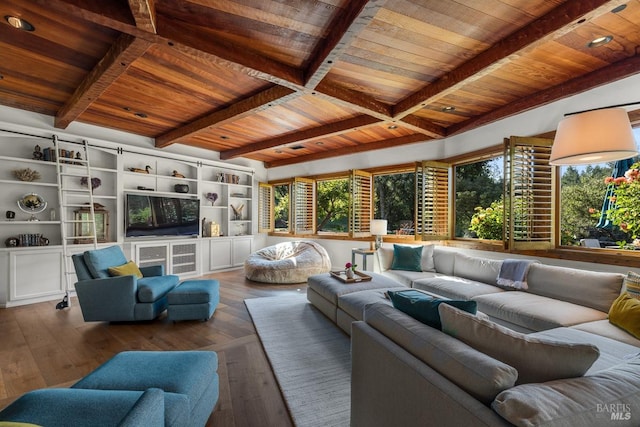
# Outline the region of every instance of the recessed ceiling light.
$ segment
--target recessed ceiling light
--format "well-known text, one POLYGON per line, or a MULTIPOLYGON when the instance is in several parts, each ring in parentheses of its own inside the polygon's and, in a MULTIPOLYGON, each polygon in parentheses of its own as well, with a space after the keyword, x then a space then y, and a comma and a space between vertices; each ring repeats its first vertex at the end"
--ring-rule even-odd
POLYGON ((452 112, 456 110, 455 106, 444 106, 446 107, 442 107, 441 111, 444 112, 452 112))
POLYGON ((604 45, 612 41, 614 36, 608 35, 606 36, 599 37, 595 39, 588 43, 587 47, 592 48, 599 47, 604 45))
POLYGON ((137 117, 142 118, 147 118, 148 116, 147 114, 140 112, 136 112, 133 114, 137 117))
POLYGON ((299 150, 304 148, 304 146, 302 145, 296 145, 288 147, 292 150, 299 150))
POLYGON ((283 150, 277 149, 276 148, 275 153, 280 154, 284 151, 281 151, 283 150))
POLYGON ((320 141, 318 141, 314 144, 319 145, 324 145, 324 142, 320 141))
POLYGON ((35 30, 35 28, 32 24, 25 20, 15 16, 7 15, 3 18, 13 27, 24 31, 28 31, 30 32, 35 30))
POLYGON ((612 13, 618 13, 626 9, 627 5, 625 4, 621 4, 623 5, 620 5, 611 10, 612 13))
POLYGON ((398 128, 398 126, 396 125, 389 125, 388 128, 389 130, 393 130, 398 128))
POLYGON ((123 110, 127 111, 131 111, 131 108, 129 107, 123 107, 123 110))
POLYGON ((221 135, 220 137, 222 140, 226 140, 230 139, 229 137, 225 135, 221 135))

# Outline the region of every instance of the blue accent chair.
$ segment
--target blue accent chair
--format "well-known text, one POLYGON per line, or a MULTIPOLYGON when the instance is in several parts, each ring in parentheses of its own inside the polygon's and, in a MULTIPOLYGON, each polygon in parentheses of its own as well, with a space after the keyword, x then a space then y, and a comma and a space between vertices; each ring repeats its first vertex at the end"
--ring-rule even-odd
POLYGON ((213 351, 127 351, 118 354, 69 388, 55 388, 35 390, 25 394, 0 412, 0 422, 20 422, 52 427, 148 427, 204 427, 215 408, 219 397, 218 356, 213 351))
POLYGON ((143 278, 138 278, 134 275, 111 277, 107 269, 125 264, 127 260, 122 250, 118 245, 105 248, 87 251, 81 254, 74 254, 72 258, 78 280, 75 287, 80 307, 85 321, 133 321, 152 320, 162 313, 167 307, 167 293, 178 285, 179 277, 175 275, 165 275, 163 266, 140 267, 143 278))

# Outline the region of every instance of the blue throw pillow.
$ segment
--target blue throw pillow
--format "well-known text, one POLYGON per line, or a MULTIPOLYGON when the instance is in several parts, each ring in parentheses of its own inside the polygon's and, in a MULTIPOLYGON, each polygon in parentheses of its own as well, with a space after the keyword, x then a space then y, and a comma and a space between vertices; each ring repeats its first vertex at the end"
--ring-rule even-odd
POLYGON ((391 270, 422 271, 421 262, 422 252, 423 246, 418 246, 414 247, 394 244, 394 252, 391 270))
POLYGON ((448 300, 437 298, 416 290, 402 290, 400 291, 386 291, 394 307, 399 310, 421 322, 438 329, 442 327, 438 310, 438 306, 443 303, 447 304, 472 314, 476 314, 477 308, 477 301, 452 300, 448 300))

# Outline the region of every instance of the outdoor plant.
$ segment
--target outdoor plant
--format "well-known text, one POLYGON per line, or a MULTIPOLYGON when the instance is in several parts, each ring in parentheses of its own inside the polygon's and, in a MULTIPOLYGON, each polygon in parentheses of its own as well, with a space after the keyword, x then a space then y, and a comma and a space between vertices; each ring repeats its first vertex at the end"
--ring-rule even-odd
POLYGON ((613 194, 610 198, 612 205, 606 212, 607 218, 622 231, 630 235, 633 240, 640 234, 640 162, 633 164, 623 177, 614 178, 610 177, 605 178, 605 183, 609 185, 613 190, 613 194))
POLYGON ((475 208, 475 212, 472 217, 470 223, 469 230, 475 232, 476 236, 481 239, 501 240, 503 235, 504 210, 502 200, 492 201, 490 206, 486 208, 479 206, 475 208))

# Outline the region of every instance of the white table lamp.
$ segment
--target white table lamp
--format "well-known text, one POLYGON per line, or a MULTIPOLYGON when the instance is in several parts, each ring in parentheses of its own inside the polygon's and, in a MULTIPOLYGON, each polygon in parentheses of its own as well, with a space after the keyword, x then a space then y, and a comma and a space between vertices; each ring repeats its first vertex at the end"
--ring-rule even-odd
POLYGON ((375 238, 375 250, 377 250, 381 247, 382 243, 382 236, 387 234, 387 220, 375 219, 371 220, 370 227, 370 232, 375 238))

